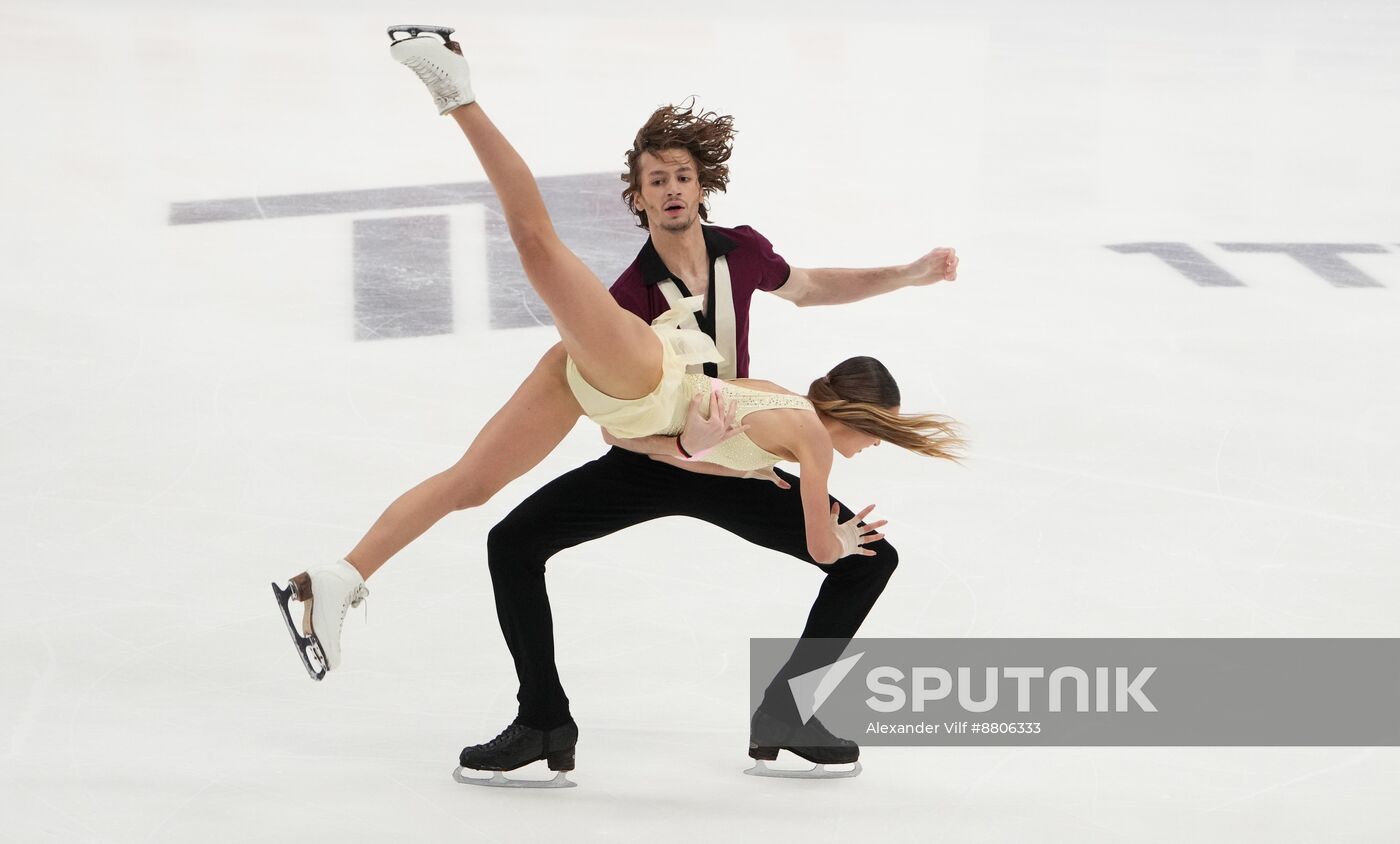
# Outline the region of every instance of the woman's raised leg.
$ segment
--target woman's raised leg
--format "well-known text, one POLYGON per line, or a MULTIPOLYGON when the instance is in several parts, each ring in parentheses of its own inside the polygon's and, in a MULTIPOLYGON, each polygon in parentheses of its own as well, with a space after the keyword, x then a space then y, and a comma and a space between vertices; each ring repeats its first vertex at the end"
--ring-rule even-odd
POLYGON ((391 55, 415 73, 427 87, 440 114, 451 114, 473 147, 500 202, 527 277, 550 310, 567 351, 585 379, 596 389, 618 398, 631 399, 648 395, 661 380, 662 343, 648 325, 616 304, 598 279, 557 236, 533 175, 522 158, 487 117, 472 90, 469 69, 458 44, 449 38, 449 28, 406 26, 390 27, 391 55))
POLYGON ((449 112, 474 148, 500 200, 502 209, 528 279, 552 314, 567 351, 585 379, 599 391, 624 400, 648 395, 661 380, 662 342, 645 322, 618 305, 595 274, 558 238, 530 169, 477 103, 470 103, 449 112))

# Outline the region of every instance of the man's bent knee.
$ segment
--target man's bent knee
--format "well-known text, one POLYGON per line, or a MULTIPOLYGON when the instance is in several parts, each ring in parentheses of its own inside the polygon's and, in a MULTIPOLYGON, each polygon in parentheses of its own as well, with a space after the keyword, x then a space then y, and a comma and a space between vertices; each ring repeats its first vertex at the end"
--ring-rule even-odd
POLYGON ((876 551, 876 555, 867 559, 869 563, 879 567, 884 573, 884 577, 888 579, 894 572, 898 566, 899 559, 897 550, 886 540, 882 540, 869 546, 876 551))
POLYGON ((517 573, 523 571, 522 567, 542 569, 553 551, 540 542, 539 527, 530 525, 526 519, 515 518, 508 516, 491 528, 487 536, 488 567, 494 579, 504 573, 517 573))
POLYGON ((826 567, 829 574, 849 578, 867 579, 872 578, 888 580, 898 566, 898 554, 894 547, 885 539, 864 547, 875 552, 874 556, 852 555, 841 559, 826 567))
POLYGON ((877 552, 875 556, 872 560, 878 562, 892 573, 898 566, 899 558, 897 550, 887 540, 883 540, 878 543, 875 549, 877 552))

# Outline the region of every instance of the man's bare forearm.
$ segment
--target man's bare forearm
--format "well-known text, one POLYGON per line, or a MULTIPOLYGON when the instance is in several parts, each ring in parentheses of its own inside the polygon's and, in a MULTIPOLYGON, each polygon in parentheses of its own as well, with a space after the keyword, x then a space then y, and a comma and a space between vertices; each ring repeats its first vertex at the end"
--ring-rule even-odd
POLYGON ((906 266, 856 269, 832 268, 807 269, 808 288, 806 294, 796 303, 800 306, 837 305, 857 301, 891 292, 913 284, 915 279, 906 266))
POLYGON ((677 437, 659 435, 628 439, 622 439, 614 437, 604 432, 604 439, 607 443, 635 453, 651 455, 680 456, 677 447, 677 437))
POLYGON ((940 246, 908 264, 892 266, 857 269, 833 268, 790 268, 789 279, 776 293, 800 306, 835 305, 858 301, 908 287, 931 285, 941 281, 956 280, 958 261, 956 250, 940 246))
POLYGON ((701 461, 686 461, 676 457, 653 454, 651 459, 671 465, 681 469, 695 473, 739 478, 745 476, 745 471, 732 469, 712 463, 701 461))
POLYGON ((697 460, 689 461, 681 459, 676 448, 676 437, 660 436, 653 436, 629 439, 619 439, 604 431, 604 439, 608 444, 617 446, 636 453, 648 455, 653 459, 694 473, 734 477, 745 477, 747 473, 741 470, 732 469, 715 464, 697 460))

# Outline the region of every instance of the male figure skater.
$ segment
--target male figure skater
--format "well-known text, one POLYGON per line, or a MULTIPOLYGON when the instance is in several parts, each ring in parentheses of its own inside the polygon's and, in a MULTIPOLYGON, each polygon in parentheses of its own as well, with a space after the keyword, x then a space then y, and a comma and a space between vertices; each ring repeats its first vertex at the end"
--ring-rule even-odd
MULTIPOLYGON (((520 680, 518 717, 497 738, 463 750, 459 761, 467 769, 504 771, 572 749, 578 736, 555 664, 551 614, 545 581, 546 562, 559 551, 659 517, 683 514, 709 522, 753 543, 817 565, 806 552, 799 477, 776 469, 771 483, 694 471, 705 464, 688 463, 684 436, 617 441, 607 454, 554 480, 527 498, 489 532, 487 549, 498 616, 520 680)), ((733 135, 732 117, 669 105, 656 110, 638 132, 626 157, 624 201, 650 237, 610 290, 617 301, 648 323, 685 296, 705 297, 697 326, 711 336, 727 361, 706 366, 706 374, 727 379, 749 377, 749 307, 755 291, 771 292, 801 307, 848 303, 899 289, 956 279, 958 259, 953 249, 937 248, 908 265, 868 269, 806 269, 788 266, 761 234, 747 226, 728 228, 707 225, 709 194, 726 190, 733 135)), ((834 661, 859 628, 897 565, 897 552, 886 539, 865 545, 866 551, 822 567, 825 577, 801 635, 804 641, 770 685, 752 724, 750 756, 773 760, 781 747, 822 766, 857 762, 857 743, 830 735, 815 718, 802 725, 786 680, 834 661)), ((841 504, 842 522, 853 513, 841 504)), ((688 431, 701 421, 693 414, 688 431)))

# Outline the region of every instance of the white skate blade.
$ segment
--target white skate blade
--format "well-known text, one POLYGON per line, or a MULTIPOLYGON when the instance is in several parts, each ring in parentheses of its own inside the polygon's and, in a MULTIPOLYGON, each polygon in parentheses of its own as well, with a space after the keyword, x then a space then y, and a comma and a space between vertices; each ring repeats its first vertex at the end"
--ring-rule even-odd
POLYGON ((770 768, 764 760, 755 760, 754 766, 745 770, 744 774, 763 777, 803 779, 831 779, 856 777, 861 773, 862 767, 860 762, 851 763, 852 767, 845 769, 841 766, 818 764, 809 769, 798 769, 770 768))
POLYGON ((517 788, 566 788, 577 787, 577 783, 567 779, 567 772, 560 770, 552 780, 513 779, 506 777, 502 771, 494 771, 490 777, 478 777, 468 776, 465 772, 474 770, 458 766, 453 773, 453 779, 458 782, 464 784, 492 787, 517 788))

